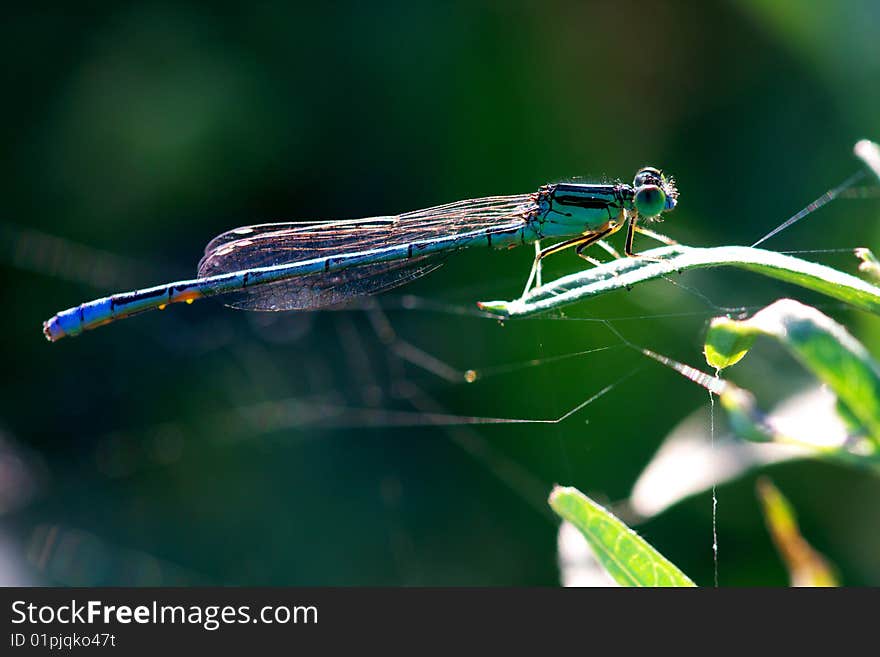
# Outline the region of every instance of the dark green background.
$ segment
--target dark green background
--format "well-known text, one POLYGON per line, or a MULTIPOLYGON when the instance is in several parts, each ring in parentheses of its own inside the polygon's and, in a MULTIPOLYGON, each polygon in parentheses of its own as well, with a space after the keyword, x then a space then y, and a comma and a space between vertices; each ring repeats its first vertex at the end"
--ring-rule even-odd
MULTIPOLYGON (((675 174, 681 189, 680 205, 662 228, 688 245, 749 244, 859 167, 850 150, 858 137, 880 137, 880 5, 870 0, 837 3, 755 2, 737 3, 250 3, 229 6, 149 2, 5 11, 0 41, 7 78, 0 113, 3 136, 3 385, 0 397, 0 577, 5 583, 118 584, 556 584, 556 523, 543 504, 552 483, 572 484, 604 501, 621 501, 666 434, 687 415, 708 405, 704 390, 623 348, 498 374, 473 384, 444 380, 400 358, 377 334, 364 310, 272 316, 231 311, 211 302, 171 308, 50 346, 40 334, 40 322, 59 310, 104 294, 192 276, 204 242, 235 225, 283 219, 356 217, 399 212, 468 197, 533 191, 542 183, 574 176, 628 179, 649 162, 675 174), (423 409, 459 416, 553 419, 636 368, 638 373, 564 423, 431 428, 423 409), (382 409, 330 418, 337 428, 310 426, 329 407, 382 409)), ((460 371, 616 345, 617 340, 598 322, 538 320, 507 323, 401 305, 403 294, 468 311, 478 299, 510 298, 519 293, 531 252, 461 252, 436 274, 379 300, 399 338, 460 371)), ((706 322, 722 308, 763 305, 785 294, 823 305, 828 301, 752 275, 721 271, 684 274, 680 288, 663 281, 572 307, 570 317, 633 318, 614 323, 629 339, 699 367, 706 322)), ((796 463, 769 472, 798 509, 805 535, 835 563, 848 584, 880 584, 877 480, 832 464, 796 463)), ((787 577, 762 524, 751 478, 718 489, 721 585, 786 584, 787 577)), ((639 531, 701 584, 712 584, 711 500, 703 494, 640 526, 639 531)), ((876 245, 877 200, 840 200, 767 243, 773 249, 813 249, 876 245)), ((809 383, 801 369, 769 344, 728 374, 769 404, 809 383)), ((880 346, 877 320, 830 304, 827 310, 872 347, 880 346)), ((549 266, 550 277, 582 266, 573 255, 559 255, 549 266)), ((844 254, 823 260, 853 272, 856 260, 844 254)))

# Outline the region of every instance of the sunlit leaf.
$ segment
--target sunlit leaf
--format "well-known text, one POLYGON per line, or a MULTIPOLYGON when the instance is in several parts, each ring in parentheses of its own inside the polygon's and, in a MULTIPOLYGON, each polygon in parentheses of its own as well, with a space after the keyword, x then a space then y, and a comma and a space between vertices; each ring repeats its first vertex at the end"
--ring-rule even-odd
POLYGON ((523 298, 510 301, 488 301, 479 303, 480 308, 504 318, 529 316, 557 309, 584 299, 618 290, 626 290, 638 284, 685 270, 726 266, 741 268, 801 286, 869 311, 880 314, 880 288, 859 278, 826 266, 791 256, 756 248, 733 246, 699 248, 677 245, 662 247, 644 252, 642 257, 635 258, 625 257, 560 278, 533 290, 523 298))
MULTIPOLYGON (((817 364, 816 373, 834 393, 843 390, 844 396, 837 395, 837 405, 846 405, 845 417, 838 416, 850 432, 842 435, 837 433, 818 437, 801 433, 796 426, 784 426, 775 418, 762 412, 751 392, 730 382, 646 349, 641 350, 643 354, 663 364, 717 396, 720 406, 725 410, 730 427, 742 438, 757 442, 769 442, 806 447, 814 451, 817 456, 824 455, 852 464, 869 467, 880 472, 880 448, 876 439, 868 435, 861 418, 877 405, 877 398, 867 398, 874 394, 871 385, 860 379, 858 368, 847 362, 845 352, 856 361, 860 358, 857 347, 863 349, 850 335, 853 344, 828 343, 826 326, 817 328, 812 345, 807 339, 802 359, 808 366, 817 364), (849 366, 849 379, 833 369, 834 365, 845 361, 844 370, 849 366), (854 400, 856 409, 849 406, 849 400, 854 400), (860 392, 866 394, 866 399, 859 397, 860 392), (826 373, 830 381, 823 378, 826 373)), ((749 320, 738 323, 724 318, 714 328, 719 331, 731 328, 749 320)), ((843 329, 814 309, 790 300, 782 300, 814 312, 838 328, 843 329)), ((713 344, 738 344, 732 340, 715 340, 713 344)), ((789 346, 799 355, 796 348, 804 345, 794 340, 789 346)), ((730 355, 719 351, 719 358, 731 360, 730 355)), ((877 377, 869 368, 864 377, 877 377)), ((753 331, 755 327, 745 326, 745 332, 753 331)), ((783 343, 789 334, 779 335, 783 343)))
MULTIPOLYGON (((749 319, 737 320, 721 317, 712 321, 706 339, 706 355, 709 365, 716 368, 727 367, 743 357, 754 339, 761 335, 774 338, 821 381, 833 391, 850 416, 873 437, 873 452, 880 446, 880 368, 867 351, 844 327, 814 308, 790 299, 782 299, 761 310, 749 319)), ((722 404, 727 408, 746 408, 751 403, 743 398, 725 400, 722 395, 722 404)))
POLYGON ((611 587, 619 585, 602 566, 584 536, 574 525, 567 521, 563 521, 560 525, 557 535, 557 557, 560 574, 560 583, 565 587, 611 587))
POLYGON ((567 487, 555 487, 549 498, 550 505, 559 516, 576 526, 586 539, 598 560, 608 573, 622 586, 694 586, 693 582, 673 564, 648 543, 607 510, 593 501, 575 488, 567 487))

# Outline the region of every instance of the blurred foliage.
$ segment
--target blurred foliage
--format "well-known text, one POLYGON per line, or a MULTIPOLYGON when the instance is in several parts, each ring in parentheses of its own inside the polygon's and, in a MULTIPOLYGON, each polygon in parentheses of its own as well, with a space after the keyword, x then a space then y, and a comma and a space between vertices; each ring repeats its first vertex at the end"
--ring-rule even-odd
POLYGON ((824 556, 813 549, 800 533, 795 512, 790 503, 767 477, 757 479, 756 488, 768 529, 787 568, 792 586, 799 587, 833 587, 839 585, 834 569, 824 556))
MULTIPOLYGON (((572 321, 496 322, 458 312, 482 298, 511 298, 522 286, 532 251, 464 252, 425 280, 380 298, 378 307, 317 314, 249 315, 206 303, 154 313, 54 346, 44 342, 39 324, 56 311, 102 294, 191 276, 207 240, 234 225, 284 219, 357 217, 398 212, 468 197, 523 192, 571 175, 628 179, 649 162, 675 174, 683 196, 662 229, 686 245, 749 244, 854 171, 854 140, 880 134, 877 3, 863 0, 805 8, 799 3, 473 2, 431 3, 91 3, 85 8, 18 6, 7 10, 0 39, 9 93, 0 111, 4 133, 2 261, 7 318, 1 355, 7 371, 0 397, 0 574, 5 582, 308 584, 556 584, 554 516, 544 504, 553 481, 565 480, 599 499, 623 499, 661 440, 686 414, 707 404, 705 392, 629 350, 597 318, 623 318, 613 324, 630 341, 690 363, 699 355, 707 322, 723 308, 758 307, 792 293, 837 318, 872 350, 880 345, 877 318, 749 273, 698 271, 582 303, 567 312, 572 321), (555 419, 610 385, 610 391, 561 423, 443 426, 443 416, 555 419), (516 369, 501 366, 583 352, 581 356, 516 369), (458 372, 482 372, 470 385, 458 372)), ((875 478, 826 463, 796 462, 774 467, 773 477, 795 502, 805 535, 836 563, 848 584, 880 584, 880 536, 874 529, 880 486, 875 478)), ((745 480, 718 489, 721 585, 786 584, 745 480)), ((711 500, 702 494, 646 522, 638 531, 701 584, 712 582, 711 500)), ((763 245, 774 250, 876 247, 878 200, 842 198, 763 245)), ((798 365, 758 343, 739 376, 762 399, 785 398, 806 383, 798 365)), ((546 279, 582 267, 577 257, 556 256, 547 266, 546 279)), ((850 252, 815 257, 851 273, 859 264, 850 252)))

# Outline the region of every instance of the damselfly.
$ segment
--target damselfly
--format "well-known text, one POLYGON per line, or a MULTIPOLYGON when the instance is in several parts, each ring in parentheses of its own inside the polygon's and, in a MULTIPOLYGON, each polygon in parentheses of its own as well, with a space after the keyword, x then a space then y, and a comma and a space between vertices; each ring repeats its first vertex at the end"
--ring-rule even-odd
POLYGON ((544 185, 536 193, 465 200, 399 215, 350 220, 261 224, 237 228, 217 236, 208 244, 198 269, 198 278, 105 297, 62 311, 43 323, 45 337, 53 341, 149 310, 165 308, 169 304, 220 295, 226 305, 241 309, 267 311, 323 308, 363 295, 374 294, 406 283, 435 270, 449 252, 473 245, 508 248, 527 243, 536 243, 536 257, 523 294, 527 293, 540 270, 541 259, 571 247, 586 260, 597 263, 583 251, 596 241, 616 255, 602 240, 627 225, 624 253, 633 257, 633 234, 638 231, 667 243, 672 241, 637 224, 640 219, 654 220, 675 207, 678 193, 672 180, 653 167, 646 167, 637 172, 632 184, 559 183, 544 185), (540 250, 540 240, 547 238, 569 238, 540 250))

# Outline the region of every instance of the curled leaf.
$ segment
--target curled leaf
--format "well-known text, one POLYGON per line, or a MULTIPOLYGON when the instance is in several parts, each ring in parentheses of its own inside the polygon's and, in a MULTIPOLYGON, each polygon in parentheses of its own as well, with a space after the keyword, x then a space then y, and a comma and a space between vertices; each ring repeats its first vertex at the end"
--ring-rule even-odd
POLYGON ((821 381, 833 391, 848 413, 873 439, 875 450, 880 444, 880 368, 867 351, 844 327, 814 308, 790 299, 782 299, 761 310, 749 319, 741 320, 717 318, 711 323, 706 340, 706 357, 710 365, 717 368, 727 367, 743 357, 757 335, 763 335, 774 338, 821 381))

